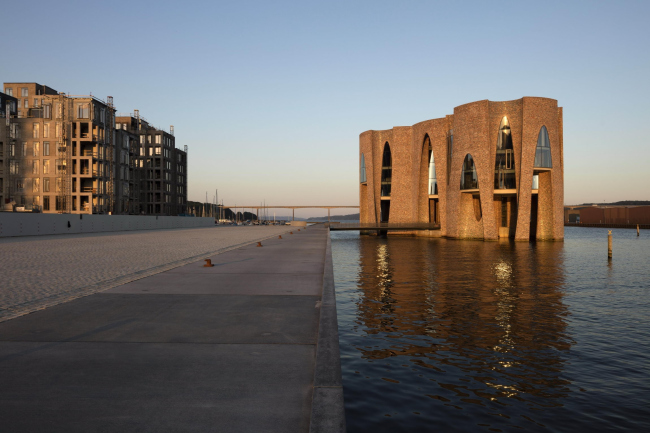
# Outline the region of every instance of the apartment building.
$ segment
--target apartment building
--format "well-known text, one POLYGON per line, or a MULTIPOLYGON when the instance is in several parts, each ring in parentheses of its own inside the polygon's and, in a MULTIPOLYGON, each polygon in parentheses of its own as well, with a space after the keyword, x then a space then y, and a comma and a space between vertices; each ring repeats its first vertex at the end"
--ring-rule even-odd
POLYGON ((18 129, 18 125, 14 120, 17 116, 18 99, 4 93, 0 92, 0 211, 4 207, 5 201, 9 199, 10 195, 11 176, 10 167, 14 167, 12 160, 12 153, 14 153, 16 148, 16 136, 19 134, 18 129))
POLYGON ((187 213, 187 147, 183 150, 176 148, 172 125, 169 132, 155 127, 139 114, 139 110, 134 110, 134 113, 126 114, 118 114, 116 118, 116 129, 138 136, 138 149, 135 166, 140 169, 139 201, 142 212, 152 215, 177 215, 187 213))
POLYGON ((167 132, 156 128, 137 115, 121 115, 116 123, 112 96, 105 101, 93 96, 70 96, 38 83, 4 82, 2 97, 3 114, 9 104, 10 114, 0 129, 0 189, 3 203, 8 202, 7 210, 20 210, 50 213, 128 214, 177 215, 187 212, 187 151, 176 149, 173 131, 167 132))
POLYGON ((49 213, 92 213, 101 214, 110 212, 113 207, 113 161, 114 157, 113 132, 114 112, 111 96, 106 102, 93 96, 71 96, 59 93, 50 87, 34 83, 4 83, 4 92, 9 95, 17 95, 18 105, 16 122, 20 133, 12 159, 14 177, 10 184, 11 198, 18 208, 49 213))

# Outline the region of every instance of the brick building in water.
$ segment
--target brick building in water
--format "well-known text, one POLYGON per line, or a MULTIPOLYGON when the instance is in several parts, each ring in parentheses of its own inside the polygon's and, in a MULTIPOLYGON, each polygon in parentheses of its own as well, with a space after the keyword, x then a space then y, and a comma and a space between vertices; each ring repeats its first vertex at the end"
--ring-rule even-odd
POLYGON ((562 109, 553 98, 524 97, 518 100, 503 102, 479 101, 456 107, 453 114, 408 126, 379 131, 366 131, 360 135, 360 223, 408 223, 419 222, 440 224, 440 231, 412 232, 417 235, 444 236, 449 238, 494 240, 501 238, 552 240, 562 240, 564 236, 563 179, 563 130, 562 109))
POLYGON ((157 129, 147 123, 146 127, 126 128, 121 122, 116 129, 116 113, 111 96, 105 101, 93 96, 71 96, 37 83, 18 83, 4 83, 4 93, 0 93, 2 125, 0 129, 0 210, 19 210, 49 213, 178 215, 186 212, 187 194, 186 172, 187 168, 186 150, 175 149, 174 135, 157 129), (147 136, 152 147, 160 140, 166 160, 144 157, 147 136), (162 164, 169 169, 165 170, 155 164, 162 164), (166 183, 158 182, 163 177, 166 183), (159 185, 159 190, 150 185, 159 185))

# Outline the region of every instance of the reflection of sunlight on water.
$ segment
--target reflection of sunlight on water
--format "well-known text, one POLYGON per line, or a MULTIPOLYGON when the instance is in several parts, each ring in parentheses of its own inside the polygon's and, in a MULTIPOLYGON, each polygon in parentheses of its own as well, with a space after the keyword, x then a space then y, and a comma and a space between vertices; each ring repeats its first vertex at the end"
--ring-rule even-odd
POLYGON ((383 299, 390 295, 390 288, 392 284, 389 265, 389 259, 388 246, 385 244, 381 244, 377 246, 377 276, 379 279, 379 283, 381 290, 381 298, 383 299))
MULTIPOLYGON (((494 272, 497 282, 494 292, 497 298, 498 313, 495 318, 504 332, 503 336, 500 340, 498 345, 494 347, 494 350, 502 353, 509 352, 514 344, 511 334, 511 323, 510 325, 511 314, 514 308, 515 297, 510 291, 515 288, 513 280, 514 277, 513 272, 512 265, 501 258, 494 266, 494 272)), ((505 367, 510 367, 511 363, 500 363, 505 367)))

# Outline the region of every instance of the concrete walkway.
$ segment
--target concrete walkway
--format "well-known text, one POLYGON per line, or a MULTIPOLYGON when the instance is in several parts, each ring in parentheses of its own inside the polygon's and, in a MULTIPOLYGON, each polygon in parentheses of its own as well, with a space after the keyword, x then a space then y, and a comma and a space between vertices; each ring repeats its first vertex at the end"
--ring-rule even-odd
POLYGON ((195 262, 94 294, 0 323, 0 419, 3 432, 47 432, 199 432, 336 432, 345 431, 329 233, 324 228, 310 228, 264 241, 262 248, 249 245, 211 257, 215 267, 203 267, 203 262, 195 262))

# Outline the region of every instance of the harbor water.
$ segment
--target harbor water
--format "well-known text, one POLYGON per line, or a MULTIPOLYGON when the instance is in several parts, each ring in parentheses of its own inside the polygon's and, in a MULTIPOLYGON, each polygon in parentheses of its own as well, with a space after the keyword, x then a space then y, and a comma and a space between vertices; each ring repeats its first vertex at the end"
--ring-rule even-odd
POLYGON ((642 231, 638 238, 635 230, 613 229, 613 260, 607 261, 607 229, 568 227, 565 231, 565 242, 460 241, 436 238, 360 236, 357 232, 331 232, 346 412, 348 432, 569 432, 650 431, 650 231, 642 231))

